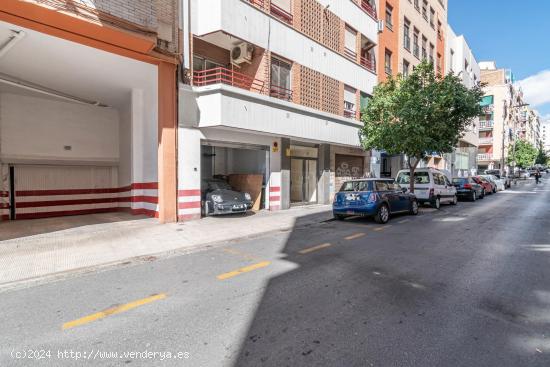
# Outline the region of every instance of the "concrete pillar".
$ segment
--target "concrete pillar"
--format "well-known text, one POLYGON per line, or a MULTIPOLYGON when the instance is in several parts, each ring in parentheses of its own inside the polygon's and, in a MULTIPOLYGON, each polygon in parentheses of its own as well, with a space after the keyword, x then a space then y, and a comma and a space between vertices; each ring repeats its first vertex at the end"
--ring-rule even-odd
POLYGON ((158 66, 158 181, 158 189, 159 219, 161 223, 174 222, 177 218, 177 151, 176 147, 177 137, 177 98, 176 88, 177 84, 176 65, 165 62, 161 62, 158 66))
POLYGON ((318 161, 318 178, 319 176, 318 185, 318 204, 330 204, 330 144, 322 144, 319 146, 318 161))

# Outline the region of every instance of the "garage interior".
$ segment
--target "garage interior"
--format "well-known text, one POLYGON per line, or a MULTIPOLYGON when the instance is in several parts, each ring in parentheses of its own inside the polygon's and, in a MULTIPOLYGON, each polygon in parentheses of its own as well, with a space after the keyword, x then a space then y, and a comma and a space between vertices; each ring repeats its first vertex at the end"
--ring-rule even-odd
POLYGON ((137 214, 154 215, 157 210, 157 70, 156 66, 6 23, 0 23, 0 219, 26 219, 107 212, 124 210, 137 214))
POLYGON ((245 145, 237 145, 203 141, 201 144, 201 191, 204 196, 206 180, 217 178, 224 179, 231 185, 234 190, 242 192, 247 192, 252 196, 253 206, 252 210, 257 211, 267 208, 265 187, 269 176, 269 147, 245 145))

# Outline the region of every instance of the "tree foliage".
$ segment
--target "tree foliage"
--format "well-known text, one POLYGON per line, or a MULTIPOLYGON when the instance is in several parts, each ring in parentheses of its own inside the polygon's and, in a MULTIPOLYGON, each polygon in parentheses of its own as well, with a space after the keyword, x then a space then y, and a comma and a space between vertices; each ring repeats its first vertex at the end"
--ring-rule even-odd
MULTIPOLYGON (((431 152, 450 153, 474 118, 483 112, 480 104, 483 94, 480 85, 468 90, 457 76, 449 75, 442 77, 435 76, 433 64, 424 61, 407 77, 400 76, 388 80, 375 87, 373 95, 362 115, 363 126, 361 130, 361 139, 364 149, 385 150, 389 155, 404 154, 408 157, 409 168, 413 177, 418 162, 431 152)), ((414 180, 411 180, 410 191, 414 192, 414 180)))
POLYGON ((509 149, 510 152, 508 160, 510 164, 511 163, 520 168, 525 168, 532 167, 535 163, 537 156, 538 152, 536 148, 532 144, 525 140, 521 139, 515 143, 515 149, 512 144, 509 149))
POLYGON ((538 149, 536 160, 535 159, 535 164, 546 165, 547 165, 550 158, 544 149, 545 148, 541 145, 538 149))

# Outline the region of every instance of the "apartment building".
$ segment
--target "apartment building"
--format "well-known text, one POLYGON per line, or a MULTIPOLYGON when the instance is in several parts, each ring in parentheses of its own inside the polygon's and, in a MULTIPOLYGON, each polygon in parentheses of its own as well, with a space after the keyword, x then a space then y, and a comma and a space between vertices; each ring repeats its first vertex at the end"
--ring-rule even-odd
MULTIPOLYGON (((447 26, 446 48, 445 59, 445 74, 451 73, 461 78, 464 85, 468 88, 472 88, 480 82, 481 76, 480 68, 476 59, 464 36, 460 35, 457 36, 451 27, 447 26)), ((444 158, 444 163, 445 169, 449 170, 453 176, 461 176, 476 172, 477 168, 477 151, 480 143, 478 130, 479 126, 479 118, 476 118, 468 128, 460 139, 458 145, 451 154, 446 154, 444 158)))
POLYGON ((180 86, 180 101, 178 149, 179 173, 179 218, 184 221, 201 217, 200 195, 206 180, 223 177, 243 185, 255 181, 254 199, 259 208, 273 210, 288 209, 292 204, 328 203, 344 179, 363 176, 371 171, 370 155, 361 149, 358 135, 360 112, 377 82, 377 7, 369 1, 332 0, 185 0, 183 6, 190 14, 184 26, 189 52, 180 86))
POLYGON ((176 220, 176 120, 177 67, 180 62, 179 0, 27 0, 1 0, 0 8, 0 219, 23 219, 117 211, 125 211, 159 217, 162 222, 176 220))
MULTIPOLYGON (((378 78, 380 82, 385 81, 389 75, 401 74, 406 76, 423 60, 428 60, 434 64, 434 71, 440 74, 444 73, 445 64, 447 19, 447 0, 379 0, 379 17, 383 22, 384 27, 379 36, 378 53, 378 78)), ((381 165, 382 175, 390 177, 396 175, 399 169, 404 168, 406 163, 402 156, 389 157, 382 152, 381 165)), ((427 165, 443 168, 444 163, 443 157, 435 153, 428 157, 427 165)))
POLYGON ((516 132, 517 137, 528 142, 534 146, 538 147, 540 143, 540 119, 538 113, 534 110, 526 106, 521 109, 519 116, 519 121, 516 132))
POLYGON ((543 121, 541 124, 541 128, 540 141, 543 148, 547 153, 550 152, 550 121, 546 120, 548 121, 543 121))
POLYGON ((493 60, 489 62, 480 62, 481 74, 481 82, 486 84, 484 89, 485 95, 482 102, 484 113, 480 118, 479 127, 479 139, 478 168, 481 172, 486 169, 508 170, 507 160, 510 146, 517 137, 525 104, 522 97, 521 91, 514 86, 514 80, 512 72, 508 69, 498 68, 493 60))

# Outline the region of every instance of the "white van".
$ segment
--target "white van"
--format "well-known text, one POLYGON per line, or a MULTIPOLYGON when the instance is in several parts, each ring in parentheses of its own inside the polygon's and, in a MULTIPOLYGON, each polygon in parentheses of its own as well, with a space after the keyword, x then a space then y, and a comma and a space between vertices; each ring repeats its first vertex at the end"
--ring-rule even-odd
MULTIPOLYGON (((446 203, 456 205, 458 201, 456 187, 452 184, 447 176, 443 172, 433 168, 416 168, 414 175, 415 179, 414 192, 419 203, 428 203, 438 210, 441 204, 446 203)), ((396 182, 403 188, 409 189, 410 185, 410 170, 407 169, 399 171, 396 178, 396 182)))

